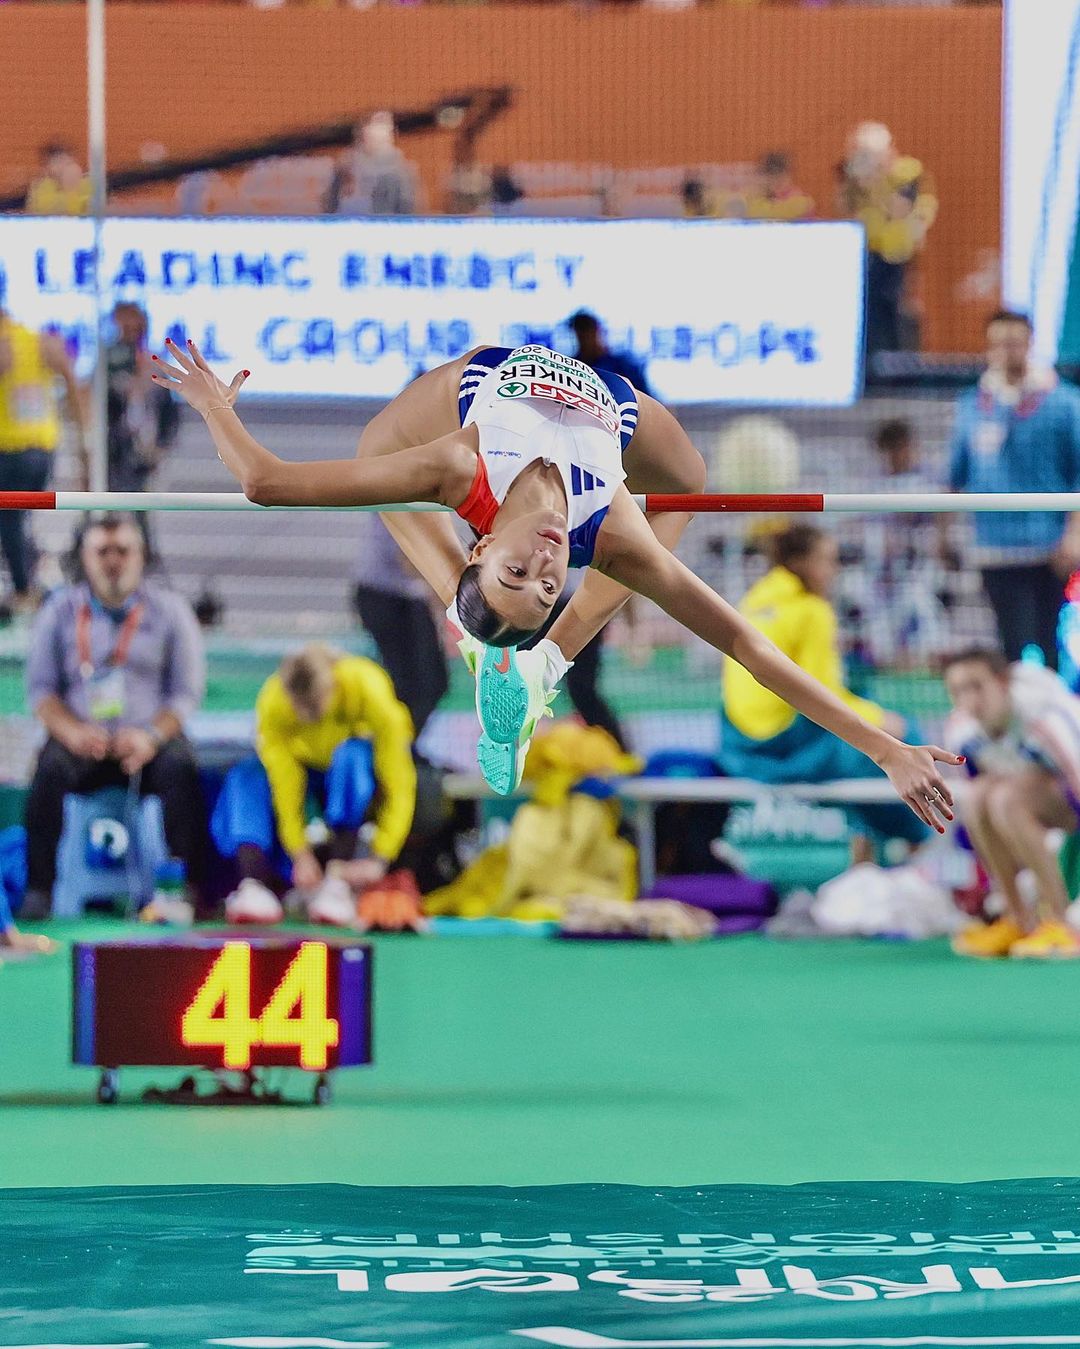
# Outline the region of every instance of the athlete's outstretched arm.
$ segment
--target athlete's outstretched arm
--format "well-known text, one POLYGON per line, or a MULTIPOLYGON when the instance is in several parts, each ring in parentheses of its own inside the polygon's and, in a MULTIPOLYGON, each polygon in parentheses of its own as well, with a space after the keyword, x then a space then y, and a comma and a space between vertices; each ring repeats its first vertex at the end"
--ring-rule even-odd
MULTIPOLYGON (((433 441, 459 427, 458 393, 462 372, 473 356, 476 351, 418 376, 368 422, 360 437, 357 453, 360 458, 379 456, 433 441)), ((381 515, 382 521, 410 562, 431 586, 445 607, 453 600, 462 571, 467 563, 467 552, 447 513, 388 512, 381 515)))
POLYGON ((923 821, 943 833, 938 817, 952 820, 952 796, 934 761, 957 765, 963 760, 936 746, 910 747, 866 721, 816 680, 807 674, 657 541, 639 514, 636 521, 628 514, 620 517, 618 536, 609 536, 602 561, 603 570, 609 576, 655 602, 682 625, 746 668, 756 679, 798 711, 865 754, 888 775, 899 795, 923 821))
POLYGON ((263 505, 344 506, 387 505, 415 500, 457 505, 465 498, 475 465, 475 452, 470 449, 468 432, 453 433, 427 444, 381 456, 312 462, 290 462, 281 459, 249 435, 232 407, 249 372, 240 372, 228 386, 214 375, 192 342, 185 353, 171 342, 166 345, 177 366, 155 359, 155 382, 178 393, 205 418, 223 464, 235 475, 248 499, 263 505))

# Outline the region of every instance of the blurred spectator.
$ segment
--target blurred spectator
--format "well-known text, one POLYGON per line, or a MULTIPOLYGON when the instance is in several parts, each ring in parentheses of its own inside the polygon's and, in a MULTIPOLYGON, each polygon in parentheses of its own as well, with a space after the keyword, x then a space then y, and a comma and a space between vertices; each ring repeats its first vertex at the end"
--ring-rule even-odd
MULTIPOLYGON (((836 614, 829 600, 840 570, 837 541, 813 525, 792 526, 771 541, 772 569, 747 592, 738 610, 802 669, 822 683, 868 721, 902 738, 909 730, 904 717, 854 695, 844 683, 836 614)), ((877 777, 880 771, 864 756, 796 712, 787 703, 761 685, 737 661, 724 660, 722 680, 722 729, 720 759, 725 774, 770 784, 826 782, 839 779, 877 777)), ((902 805, 854 807, 849 811, 860 830, 921 842, 926 828, 902 805)), ((862 833, 853 844, 854 861, 868 860, 872 850, 868 838, 862 833)))
POLYGON ((967 770, 974 780, 960 798, 960 814, 969 836, 1006 907, 1002 917, 958 934, 953 949, 963 955, 1051 959, 1080 957, 1080 937, 1065 919, 1070 900, 1055 848, 1050 846, 1050 830, 1076 831, 1080 825, 1080 702, 1056 675, 1027 661, 1010 666, 998 651, 974 649, 955 655, 945 667, 945 682, 955 711, 946 726, 946 745, 967 758, 967 770), (1029 871, 1037 887, 1033 909, 1020 889, 1020 872, 1029 871))
POLYGON ((751 219, 786 221, 806 220, 812 217, 814 210, 814 199, 795 184, 790 158, 785 152, 773 151, 764 155, 759 162, 755 184, 746 199, 746 216, 751 219))
POLYGON ((335 175, 328 192, 325 207, 326 213, 359 216, 408 215, 417 213, 419 172, 396 145, 393 114, 381 110, 356 129, 352 151, 344 159, 335 175))
POLYGON ((488 209, 492 202, 492 177, 487 168, 476 162, 469 156, 465 156, 453 164, 447 177, 445 204, 443 208, 448 215, 467 215, 488 209))
POLYGON ((699 179, 687 178, 682 184, 680 191, 684 216, 691 218, 715 217, 721 213, 715 195, 699 179))
MULTIPOLYGON (((586 724, 606 730, 622 748, 626 746, 625 736, 613 710, 598 690, 604 629, 590 641, 577 656, 565 679, 567 693, 586 724)), ((574 357, 597 371, 610 371, 626 377, 641 393, 650 393, 643 366, 629 352, 614 352, 608 347, 603 326, 596 316, 581 309, 567 321, 576 338, 574 357)), ((540 641, 568 602, 581 579, 581 572, 568 575, 568 582, 549 621, 526 647, 540 641)), ((634 599, 624 608, 624 618, 632 629, 635 622, 634 599)))
POLYGON ((879 423, 874 432, 874 444, 880 459, 883 473, 891 490, 898 492, 916 492, 933 490, 929 476, 922 466, 920 452, 913 423, 903 418, 892 418, 879 423))
MULTIPOLYGON (((61 420, 55 387, 58 378, 66 387, 68 412, 77 427, 80 451, 85 464, 84 411, 72 366, 61 338, 55 334, 36 331, 19 323, 6 312, 0 294, 0 490, 43 491, 49 479, 55 451, 61 441, 61 420)), ((1 511, 0 516, 0 543, 11 577, 14 609, 21 611, 34 607, 31 591, 31 551, 25 524, 25 511, 1 511)))
POLYGON ((621 375, 632 383, 641 393, 650 394, 644 369, 640 362, 628 352, 615 352, 608 346, 604 327, 596 316, 585 310, 578 310, 568 321, 568 325, 575 334, 577 348, 571 355, 597 371, 607 371, 621 375))
POLYGON ((417 739, 449 685, 449 670, 439 631, 432 613, 433 592, 412 566, 377 515, 370 515, 363 520, 362 544, 354 572, 353 608, 378 647, 380 660, 392 680, 397 697, 408 707, 417 739))
POLYGON ((35 621, 27 662, 28 703, 48 735, 32 777, 26 807, 28 846, 28 888, 23 917, 43 917, 49 913, 65 796, 117 784, 161 799, 169 850, 185 864, 189 904, 198 909, 206 876, 208 837, 196 762, 183 726, 203 700, 206 675, 202 637, 190 606, 179 596, 144 580, 143 537, 129 515, 108 515, 87 527, 79 549, 85 580, 54 591, 35 621))
POLYGON ((843 214, 861 221, 866 228, 868 252, 866 352, 895 351, 904 349, 903 329, 905 289, 909 268, 937 214, 938 204, 920 160, 897 153, 890 130, 879 122, 863 122, 849 136, 847 156, 840 168, 840 208, 843 214))
POLYGON ((490 184, 490 198, 493 214, 505 214, 525 196, 524 192, 514 180, 509 168, 505 166, 497 166, 491 171, 490 184))
POLYGON ((25 213, 36 215, 86 215, 90 209, 92 190, 89 177, 83 170, 69 145, 57 142, 44 145, 39 152, 39 173, 29 186, 24 206, 25 213))
MULTIPOLYGON (((1072 492, 1080 490, 1080 392, 1060 382, 1052 370, 1035 366, 1031 353, 1032 328, 1027 316, 1003 309, 992 316, 987 327, 987 370, 975 388, 962 395, 957 405, 948 482, 954 492, 1072 492)), ((1016 513, 976 512, 974 559, 995 615, 1006 658, 1017 661, 1030 643, 1040 648, 1048 666, 1057 669, 1057 620, 1063 597, 1063 581, 1080 563, 1080 515, 1043 512, 1016 513)))
MULTIPOLYGON (((857 615, 857 624, 866 655, 876 667, 911 668, 930 665, 945 652, 951 638, 943 596, 947 592, 945 562, 956 565, 946 535, 948 516, 890 512, 862 521, 859 531, 862 548, 861 565, 845 569, 841 582, 845 611, 857 615)), ((877 425, 873 444, 880 462, 880 489, 892 493, 939 492, 941 486, 923 464, 914 424, 904 419, 889 419, 877 425)))
MULTIPOLYGON (((152 383, 150 362, 146 347, 148 323, 144 309, 131 302, 119 302, 112 312, 115 334, 106 349, 108 379, 107 412, 108 484, 110 490, 121 492, 142 492, 165 451, 175 442, 179 423, 179 409, 169 392, 152 383)), ((141 512, 138 519, 149 553, 150 545, 148 512, 141 512)))
POLYGON ((357 921, 356 892, 380 882, 404 844, 412 823, 416 799, 416 772, 412 755, 413 729, 408 710, 396 697, 388 674, 369 659, 344 655, 316 642, 287 658, 261 689, 255 707, 257 756, 239 764, 229 772, 212 818, 212 835, 223 856, 236 859, 241 884, 225 903, 230 921, 273 923, 284 917, 280 898, 287 876, 304 898, 310 920, 351 928, 357 921), (329 834, 324 847, 311 843, 305 814, 308 795, 316 797, 329 834), (369 842, 362 827, 370 811, 375 817, 369 842))

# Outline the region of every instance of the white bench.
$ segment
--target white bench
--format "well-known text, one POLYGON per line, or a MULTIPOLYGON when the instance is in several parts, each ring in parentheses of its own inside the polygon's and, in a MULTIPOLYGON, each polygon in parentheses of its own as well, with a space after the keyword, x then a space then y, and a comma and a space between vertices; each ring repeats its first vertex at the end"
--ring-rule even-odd
MULTIPOLYGON (((691 779, 660 777, 638 777, 619 780, 616 785, 617 796, 628 808, 637 832, 641 889, 650 888, 656 877, 656 841, 655 812, 657 805, 667 802, 741 802, 768 799, 797 800, 817 805, 888 804, 899 800, 886 778, 839 780, 827 783, 772 786, 744 779, 720 778, 691 779)), ((444 790, 452 800, 498 799, 479 774, 450 774, 444 780, 444 790)), ((527 799, 527 793, 518 792, 512 799, 527 799)))

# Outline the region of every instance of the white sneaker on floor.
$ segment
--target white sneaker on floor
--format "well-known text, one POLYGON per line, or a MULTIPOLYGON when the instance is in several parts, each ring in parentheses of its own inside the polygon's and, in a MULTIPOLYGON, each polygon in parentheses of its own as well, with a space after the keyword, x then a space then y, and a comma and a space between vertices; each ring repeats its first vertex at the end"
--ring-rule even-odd
POLYGON ((229 895, 225 902, 226 917, 230 923, 273 924, 283 921, 284 913, 283 905, 273 891, 257 880, 249 877, 242 880, 236 891, 229 895))
POLYGON ((354 928, 357 924, 357 907, 355 895, 350 885, 340 877, 328 875, 308 903, 308 917, 311 922, 346 928, 354 928))

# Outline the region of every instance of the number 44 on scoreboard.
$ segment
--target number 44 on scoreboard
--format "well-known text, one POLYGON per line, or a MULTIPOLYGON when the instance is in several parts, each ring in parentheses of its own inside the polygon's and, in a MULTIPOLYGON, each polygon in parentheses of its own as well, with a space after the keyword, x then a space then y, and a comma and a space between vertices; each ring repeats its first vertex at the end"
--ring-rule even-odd
POLYGON ((195 932, 172 938, 77 944, 73 952, 73 1059, 77 1063, 113 1068, 130 1065, 188 1066, 246 1071, 258 1067, 296 1067, 317 1073, 371 1062, 372 980, 373 951, 369 944, 351 939, 318 939, 282 934, 247 937, 195 932))
POLYGON ((245 942, 227 942, 181 1018, 181 1041, 190 1048, 222 1047, 224 1068, 247 1070, 253 1063, 253 1047, 298 1048, 300 1068, 322 1071, 328 1067, 328 1050, 339 1045, 339 1022, 327 1015, 328 960, 326 944, 306 941, 301 946, 258 1017, 251 1014, 251 947, 245 942))

